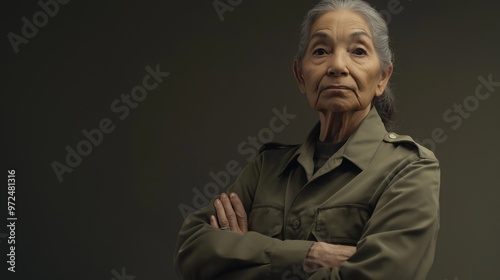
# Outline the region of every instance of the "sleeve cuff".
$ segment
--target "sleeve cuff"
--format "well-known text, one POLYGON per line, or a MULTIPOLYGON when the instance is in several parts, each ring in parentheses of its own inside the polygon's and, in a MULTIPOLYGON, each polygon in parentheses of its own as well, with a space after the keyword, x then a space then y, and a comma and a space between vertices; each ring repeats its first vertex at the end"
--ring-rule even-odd
POLYGON ((282 279, 283 273, 293 270, 294 266, 300 266, 301 269, 308 252, 314 241, 298 240, 285 240, 278 243, 273 249, 271 260, 271 279, 282 279))

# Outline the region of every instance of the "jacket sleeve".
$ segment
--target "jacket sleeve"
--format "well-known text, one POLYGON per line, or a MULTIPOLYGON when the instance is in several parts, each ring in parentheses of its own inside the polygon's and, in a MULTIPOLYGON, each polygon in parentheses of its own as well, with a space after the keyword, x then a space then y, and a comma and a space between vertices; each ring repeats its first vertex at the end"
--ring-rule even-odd
POLYGON ((352 256, 338 269, 323 268, 315 272, 309 279, 329 279, 360 280, 368 279, 373 280, 381 279, 420 280, 425 278, 433 263, 439 222, 439 197, 440 175, 438 160, 432 159, 419 159, 409 164, 391 178, 389 184, 378 200, 371 217, 365 226, 362 237, 358 243, 356 253, 352 256))
MULTIPOLYGON (((294 265, 302 265, 307 253, 313 242, 302 240, 281 240, 269 237, 259 233, 251 231, 244 234, 218 230, 210 226, 209 221, 210 215, 216 215, 212 200, 207 207, 201 209, 188 216, 181 227, 178 237, 174 259, 174 263, 177 275, 182 279, 190 280, 205 279, 281 279, 283 271, 294 265)), ((241 199, 248 214, 251 207, 256 188, 258 184, 260 170, 262 163, 262 159, 260 155, 255 161, 250 163, 237 178, 234 184, 229 187, 227 193, 236 192, 241 199)))

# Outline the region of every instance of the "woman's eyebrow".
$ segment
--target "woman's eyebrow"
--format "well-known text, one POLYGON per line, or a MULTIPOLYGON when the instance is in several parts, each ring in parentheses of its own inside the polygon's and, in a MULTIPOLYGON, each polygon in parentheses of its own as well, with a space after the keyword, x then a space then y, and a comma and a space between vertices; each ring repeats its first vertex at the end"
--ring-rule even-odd
MULTIPOLYGON (((324 40, 327 39, 327 40, 332 38, 329 34, 324 32, 319 31, 317 32, 316 32, 311 36, 310 41, 311 41, 314 39, 324 40)), ((356 39, 362 37, 366 37, 371 40, 372 40, 370 35, 367 33, 363 31, 358 31, 350 34, 350 36, 352 39, 356 39)))
POLYGON ((356 31, 358 32, 353 32, 350 36, 351 38, 355 38, 366 37, 371 40, 372 40, 370 35, 367 33, 363 31, 356 31))
POLYGON ((331 39, 331 36, 328 34, 324 32, 318 31, 319 32, 315 32, 311 37, 310 40, 315 39, 315 38, 321 40, 327 39, 331 39))

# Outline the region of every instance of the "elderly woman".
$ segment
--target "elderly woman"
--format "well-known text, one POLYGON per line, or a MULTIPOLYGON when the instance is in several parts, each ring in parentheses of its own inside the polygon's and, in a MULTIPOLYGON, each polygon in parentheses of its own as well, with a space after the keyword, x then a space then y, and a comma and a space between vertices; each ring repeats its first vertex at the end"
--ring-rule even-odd
POLYGON ((303 144, 289 146, 269 145, 264 147, 258 157, 247 166, 227 192, 214 199, 209 206, 194 213, 186 219, 179 234, 175 260, 178 275, 184 279, 369 279, 425 279, 433 261, 439 224, 439 204, 438 199, 440 179, 439 164, 433 153, 414 142, 410 137, 386 132, 393 119, 394 103, 388 85, 393 69, 387 26, 382 17, 371 6, 359 0, 323 0, 307 14, 304 20, 298 54, 292 66, 299 88, 313 109, 319 113, 319 122, 303 144))

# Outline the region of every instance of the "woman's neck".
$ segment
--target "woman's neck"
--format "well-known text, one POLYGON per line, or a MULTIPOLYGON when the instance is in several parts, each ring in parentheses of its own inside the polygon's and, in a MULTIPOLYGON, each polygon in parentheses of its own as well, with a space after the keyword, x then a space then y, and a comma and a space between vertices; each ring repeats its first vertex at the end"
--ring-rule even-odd
POLYGON ((338 143, 347 140, 354 132, 359 126, 363 120, 368 114, 371 108, 367 107, 366 109, 359 111, 355 111, 343 112, 337 113, 329 111, 320 112, 320 120, 321 128, 319 138, 320 141, 326 143, 338 143))

